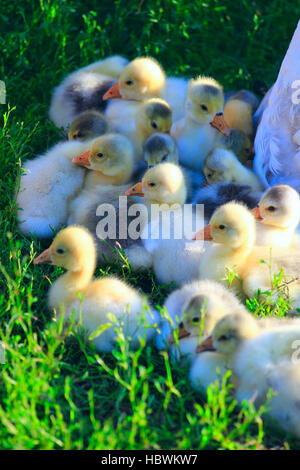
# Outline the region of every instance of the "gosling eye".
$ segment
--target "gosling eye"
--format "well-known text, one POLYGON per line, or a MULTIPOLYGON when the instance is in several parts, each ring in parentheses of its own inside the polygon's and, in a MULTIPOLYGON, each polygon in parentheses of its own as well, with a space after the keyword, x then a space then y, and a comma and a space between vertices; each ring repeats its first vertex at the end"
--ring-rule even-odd
POLYGON ((271 212, 275 212, 276 210, 277 209, 273 206, 270 206, 266 208, 267 210, 271 212))
POLYGON ((220 226, 219 224, 219 229, 224 230, 225 229, 225 225, 221 224, 220 226))
POLYGON ((157 123, 154 121, 153 122, 152 120, 151 125, 153 129, 157 129, 158 127, 157 123))
POLYGON ((161 160, 162 162, 167 160, 168 156, 168 154, 167 154, 163 156, 161 160))
POLYGON ((149 185, 150 187, 154 187, 157 185, 153 182, 150 182, 149 185))
POLYGON ((131 86, 133 83, 133 81, 131 80, 127 80, 125 83, 126 85, 131 86))
POLYGON ((59 254, 64 254, 65 252, 66 251, 62 248, 57 248, 56 253, 59 254))
POLYGON ((199 317, 195 317, 192 319, 193 323, 198 323, 199 321, 199 317))
POLYGON ((202 110, 207 112, 208 111, 208 107, 206 105, 202 104, 200 106, 202 110))
POLYGON ((230 339, 230 335, 226 334, 228 335, 225 334, 223 335, 221 335, 218 340, 221 341, 226 341, 230 339))
POLYGON ((83 138, 84 136, 85 135, 81 132, 78 132, 77 134, 77 138, 83 138))
POLYGON ((104 157, 103 156, 103 153, 99 153, 96 155, 100 158, 104 157))

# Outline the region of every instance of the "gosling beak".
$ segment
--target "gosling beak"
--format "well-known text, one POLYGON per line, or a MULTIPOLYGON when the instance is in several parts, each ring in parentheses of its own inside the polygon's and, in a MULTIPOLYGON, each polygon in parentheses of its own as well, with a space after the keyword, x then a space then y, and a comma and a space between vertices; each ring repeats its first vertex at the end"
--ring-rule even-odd
POLYGON ((193 236, 192 240, 197 240, 212 241, 213 239, 211 233, 211 229, 209 224, 204 227, 204 228, 200 230, 193 236))
POLYGON ((92 152, 88 151, 84 153, 78 156, 77 156, 72 159, 72 163, 77 164, 77 165, 86 167, 91 165, 90 162, 90 157, 91 153, 92 152))
POLYGON ((135 196, 144 197, 143 188, 142 182, 139 182, 127 190, 126 189, 125 195, 128 196, 135 196))
POLYGON ((210 123, 212 127, 214 127, 215 128, 225 136, 229 136, 231 132, 231 130, 226 123, 224 117, 223 113, 217 113, 214 117, 212 122, 210 123))
POLYGON ((209 336, 197 346, 196 351, 196 353, 200 353, 208 351, 216 351, 216 350, 213 345, 213 341, 212 336, 209 336))
POLYGON ((119 83, 117 83, 114 85, 103 95, 102 100, 104 101, 110 99, 114 99, 118 98, 121 99, 122 97, 120 93, 119 83))
POLYGON ((165 134, 170 135, 170 130, 168 130, 164 132, 165 134))
POLYGON ((260 209, 260 207, 258 206, 256 207, 255 208, 251 210, 251 212, 254 216, 256 221, 261 221, 265 219, 261 216, 260 209))
POLYGON ((203 184, 203 187, 205 187, 209 185, 208 181, 206 180, 208 179, 206 179, 203 184))
MULTIPOLYGON (((184 328, 186 327, 183 327, 179 329, 178 334, 178 338, 179 340, 186 337, 190 336, 190 333, 184 328)), ((174 344, 175 342, 175 340, 174 333, 171 333, 168 339, 168 343, 170 344, 174 344)))
POLYGON ((49 247, 49 248, 45 250, 37 257, 33 260, 33 263, 36 264, 52 264, 51 253, 51 247, 49 247))

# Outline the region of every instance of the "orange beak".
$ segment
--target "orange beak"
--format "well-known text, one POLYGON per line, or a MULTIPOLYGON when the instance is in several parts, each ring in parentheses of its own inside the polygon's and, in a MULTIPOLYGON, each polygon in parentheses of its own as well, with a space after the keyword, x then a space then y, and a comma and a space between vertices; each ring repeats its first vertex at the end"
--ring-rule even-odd
POLYGON ((49 248, 45 250, 37 257, 33 260, 33 263, 36 264, 52 264, 51 253, 51 247, 49 247, 49 248))
POLYGON ((194 235, 192 239, 194 240, 198 240, 211 241, 213 240, 211 233, 211 229, 209 224, 204 227, 204 228, 200 230, 194 235))
POLYGON ((261 221, 265 219, 261 216, 261 215, 259 206, 255 207, 255 208, 251 210, 251 212, 254 216, 256 221, 261 221))
POLYGON ((208 179, 206 179, 203 184, 203 187, 205 187, 209 185, 208 181, 206 180, 208 179))
POLYGON ((215 128, 225 136, 229 136, 231 132, 231 130, 226 123, 224 117, 223 113, 219 113, 214 116, 213 121, 209 124, 211 124, 211 126, 215 128))
POLYGON ((80 155, 75 157, 72 159, 72 163, 77 164, 77 165, 87 167, 85 166, 90 166, 90 159, 91 151, 88 151, 80 155))
POLYGON ((197 346, 196 351, 196 353, 201 353, 207 351, 216 351, 216 350, 213 345, 213 341, 212 336, 209 336, 197 346))
POLYGON ((121 99, 122 97, 120 93, 119 83, 117 83, 114 85, 103 95, 102 100, 104 101, 110 99, 114 99, 118 98, 121 99))
MULTIPOLYGON (((191 336, 190 335, 190 333, 183 327, 184 328, 180 328, 178 334, 178 338, 179 340, 185 337, 191 336)), ((168 339, 168 343, 170 344, 174 344, 175 342, 175 338, 173 333, 171 333, 168 339)))
POLYGON ((135 196, 144 197, 143 188, 142 182, 139 182, 127 190, 126 189, 125 195, 128 196, 135 196))

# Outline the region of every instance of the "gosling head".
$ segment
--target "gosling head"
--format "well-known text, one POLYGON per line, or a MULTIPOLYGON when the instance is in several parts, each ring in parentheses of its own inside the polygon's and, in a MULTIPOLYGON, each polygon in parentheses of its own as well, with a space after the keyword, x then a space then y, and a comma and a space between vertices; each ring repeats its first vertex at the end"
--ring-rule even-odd
POLYGON ((224 110, 224 114, 226 117, 226 122, 230 128, 234 128, 241 131, 245 133, 249 136, 251 136, 253 132, 253 126, 252 105, 242 99, 237 99, 233 98, 228 100, 225 105, 224 110))
POLYGON ((194 121, 200 124, 207 124, 211 122, 216 114, 223 112, 224 102, 223 88, 217 81, 209 77, 200 77, 190 81, 188 87, 185 105, 185 111, 187 116, 194 121))
POLYGON ((197 233, 194 238, 197 239, 202 239, 225 245, 233 249, 243 249, 247 250, 252 248, 255 242, 255 238, 256 234, 255 229, 255 221, 253 216, 249 210, 242 204, 235 202, 230 202, 223 205, 216 210, 212 216, 208 225, 197 233))
POLYGON ((277 185, 270 188, 265 192, 260 201, 258 207, 253 210, 257 220, 262 222, 264 224, 284 229, 296 227, 300 220, 300 198, 298 192, 290 186, 282 184, 283 185, 277 185))
POLYGON ((81 271, 88 262, 91 261, 95 263, 96 256, 96 252, 93 239, 89 231, 83 227, 77 226, 70 226, 62 230, 57 234, 49 248, 42 252, 38 257, 34 259, 34 264, 51 264, 62 267, 70 271, 75 272, 81 271))
POLYGON ((140 57, 142 58, 137 58, 128 64, 123 70, 120 76, 119 82, 110 89, 103 97, 103 100, 115 98, 120 98, 130 100, 142 101, 149 98, 160 96, 160 94, 165 85, 166 77, 161 65, 154 59, 149 57, 140 57))
POLYGON ((207 182, 211 184, 219 182, 232 182, 237 181, 236 175, 241 164, 239 162, 234 153, 228 150, 221 148, 216 148, 207 156, 203 166, 203 171, 206 177, 207 182))
POLYGON ((149 204, 176 204, 183 205, 186 199, 187 191, 184 176, 179 166, 171 163, 162 163, 152 168, 148 169, 143 178, 142 182, 138 183, 124 193, 128 196, 136 196, 145 197, 145 198, 149 204))
POLYGON ((148 138, 145 142, 143 148, 144 154, 144 158, 149 168, 161 163, 168 162, 178 164, 179 156, 177 146, 173 138, 169 135, 164 134, 160 133, 155 133, 148 138))
POLYGON ((151 135, 156 132, 169 133, 172 125, 172 110, 167 102, 158 98, 153 98, 148 100, 147 100, 141 104, 135 118, 136 126, 139 133, 143 140, 147 139, 151 135))
MULTIPOLYGON (((215 323, 216 314, 219 317, 226 314, 223 304, 218 297, 209 295, 196 294, 187 301, 183 308, 183 312, 182 319, 179 325, 178 338, 179 339, 186 337, 204 337, 211 333, 215 323)), ((174 343, 174 336, 172 332, 169 338, 169 343, 174 343)))
POLYGON ((104 115, 95 110, 90 110, 82 113, 78 115, 78 116, 72 123, 69 130, 68 135, 69 140, 85 141, 91 139, 95 138, 108 132, 109 125, 107 120, 104 115))
POLYGON ((132 168, 134 164, 134 150, 132 145, 128 138, 120 134, 105 134, 94 141, 90 150, 74 158, 72 162, 78 165, 97 171, 101 171, 103 174, 111 176, 116 176, 125 169, 132 168))
POLYGON ((259 328, 256 319, 249 314, 233 313, 222 317, 216 324, 211 335, 199 344, 196 351, 199 353, 207 351, 215 351, 228 357, 233 356, 237 351, 244 341, 256 336, 259 332, 259 328))

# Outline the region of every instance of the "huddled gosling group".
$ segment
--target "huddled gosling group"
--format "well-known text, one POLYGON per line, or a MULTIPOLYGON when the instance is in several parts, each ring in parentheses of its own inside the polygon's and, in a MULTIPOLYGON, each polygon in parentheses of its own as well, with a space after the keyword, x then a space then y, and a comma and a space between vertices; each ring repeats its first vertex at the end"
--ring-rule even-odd
POLYGON ((27 236, 53 240, 48 248, 33 260, 35 265, 49 263, 63 268, 67 271, 53 282, 48 294, 48 308, 66 323, 73 321, 81 326, 98 351, 111 352, 116 346, 117 328, 133 348, 137 348, 143 339, 154 344, 158 350, 167 350, 172 361, 190 365, 188 380, 192 388, 204 392, 230 369, 233 392, 239 405, 246 399, 258 407, 265 402, 269 388, 275 390, 267 412, 286 431, 300 437, 300 365, 293 355, 293 345, 300 340, 300 321, 297 316, 258 318, 247 310, 244 300, 255 297, 273 308, 281 297, 292 313, 300 308, 300 254, 297 228, 300 220, 300 196, 290 185, 282 184, 266 188, 252 168, 254 131, 253 116, 259 104, 257 97, 248 90, 224 92, 222 85, 214 78, 200 75, 189 80, 178 77, 168 77, 159 62, 150 57, 139 57, 130 62, 121 56, 112 56, 81 68, 66 76, 53 93, 48 117, 63 131, 65 138, 41 155, 25 162, 16 198, 20 231, 27 236), (135 271, 152 269, 159 284, 169 284, 174 288, 161 307, 152 304, 148 297, 114 275, 93 279, 96 266, 117 259, 121 251, 135 271), (98 228, 105 215, 97 209, 102 204, 112 206, 118 221, 114 237, 99 237, 98 228), (128 231, 138 203, 139 211, 139 236, 125 238, 120 234, 128 231), (162 217, 171 220, 169 236, 148 237, 160 227, 162 217), (190 228, 177 235, 187 203, 190 208, 190 228), (127 200, 127 212, 124 216, 123 200, 127 200))

